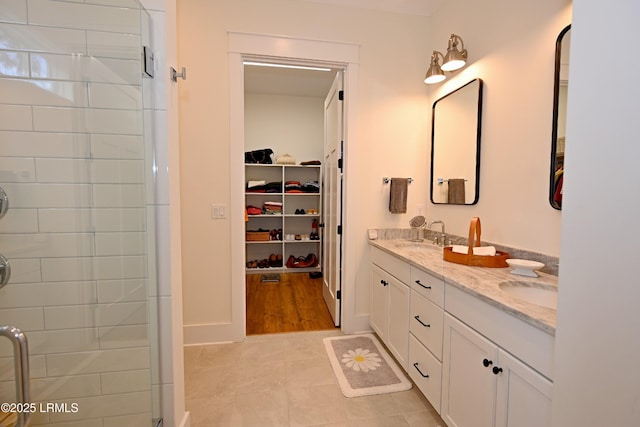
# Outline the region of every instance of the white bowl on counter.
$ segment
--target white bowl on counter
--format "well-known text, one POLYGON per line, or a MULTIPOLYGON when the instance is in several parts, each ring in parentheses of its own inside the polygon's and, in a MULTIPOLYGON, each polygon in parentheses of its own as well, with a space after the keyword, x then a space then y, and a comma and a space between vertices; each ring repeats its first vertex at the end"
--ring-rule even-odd
POLYGON ((545 266, 545 264, 537 261, 526 260, 522 259, 507 259, 506 261, 509 266, 514 268, 511 272, 512 274, 529 277, 537 277, 539 276, 536 271, 539 270, 545 266))

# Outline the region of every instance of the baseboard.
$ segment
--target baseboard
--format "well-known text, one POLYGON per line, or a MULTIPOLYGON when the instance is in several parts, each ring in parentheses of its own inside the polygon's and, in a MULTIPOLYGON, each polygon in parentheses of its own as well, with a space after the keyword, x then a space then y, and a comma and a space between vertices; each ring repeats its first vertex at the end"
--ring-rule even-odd
POLYGON ((342 331, 346 334, 354 334, 371 332, 372 330, 369 324, 369 315, 367 314, 365 315, 356 315, 347 321, 343 322, 342 331))
POLYGON ((187 325, 183 326, 183 342, 185 346, 196 345, 201 345, 226 342, 238 342, 243 341, 245 336, 244 331, 238 331, 236 327, 230 323, 226 323, 222 324, 209 324, 187 325))
POLYGON ((190 412, 188 411, 186 411, 182 420, 178 425, 177 427, 190 427, 190 412))

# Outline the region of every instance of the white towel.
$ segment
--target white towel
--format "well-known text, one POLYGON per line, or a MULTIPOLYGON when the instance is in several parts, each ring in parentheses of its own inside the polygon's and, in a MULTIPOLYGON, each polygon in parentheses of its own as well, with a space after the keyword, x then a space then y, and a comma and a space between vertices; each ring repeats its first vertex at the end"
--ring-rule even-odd
MULTIPOLYGON (((493 246, 482 246, 480 247, 473 247, 473 254, 483 256, 496 256, 496 248, 493 246)), ((468 254, 468 246, 458 245, 453 245, 451 250, 455 253, 468 254)))

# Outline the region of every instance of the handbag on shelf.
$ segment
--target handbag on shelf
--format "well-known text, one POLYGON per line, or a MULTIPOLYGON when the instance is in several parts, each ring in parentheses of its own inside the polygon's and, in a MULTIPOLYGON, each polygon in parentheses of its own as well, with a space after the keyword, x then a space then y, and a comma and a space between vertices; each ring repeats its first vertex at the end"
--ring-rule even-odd
POLYGON ((480 219, 477 217, 473 217, 470 223, 468 241, 468 253, 464 254, 454 252, 452 246, 448 246, 443 249, 443 260, 459 264, 482 267, 497 268, 508 267, 506 261, 509 257, 508 253, 501 251, 496 251, 496 255, 492 256, 486 255, 477 255, 473 254, 473 248, 482 246, 480 241, 481 232, 480 219))
POLYGON ((245 152, 245 164, 272 164, 273 162, 271 156, 273 152, 271 148, 256 150, 245 152))

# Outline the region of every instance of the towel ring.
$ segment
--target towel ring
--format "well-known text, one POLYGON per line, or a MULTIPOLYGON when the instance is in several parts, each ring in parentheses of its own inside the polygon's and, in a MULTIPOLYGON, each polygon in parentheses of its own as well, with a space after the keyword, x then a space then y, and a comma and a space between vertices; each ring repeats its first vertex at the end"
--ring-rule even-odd
MULTIPOLYGON (((386 177, 383 177, 383 182, 384 184, 388 184, 390 182, 390 178, 386 177)), ((407 177, 408 183, 412 183, 413 182, 413 178, 409 177, 408 179, 407 177)))

